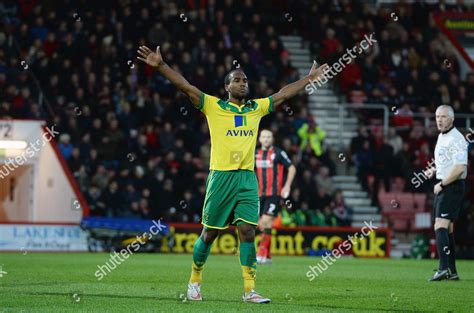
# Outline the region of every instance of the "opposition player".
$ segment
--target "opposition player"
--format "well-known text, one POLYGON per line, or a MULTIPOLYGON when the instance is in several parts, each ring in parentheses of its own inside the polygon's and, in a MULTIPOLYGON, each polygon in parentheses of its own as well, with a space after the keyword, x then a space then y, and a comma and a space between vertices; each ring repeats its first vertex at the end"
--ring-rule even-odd
POLYGON ((439 181, 434 187, 435 200, 434 201, 434 213, 435 221, 434 228, 436 236, 436 243, 440 261, 438 269, 429 281, 438 281, 446 279, 451 280, 459 280, 455 263, 455 245, 453 229, 454 222, 458 217, 465 191, 465 184, 464 180, 467 175, 467 162, 468 160, 467 143, 464 137, 453 125, 454 117, 454 112, 451 106, 445 105, 440 105, 436 111, 436 123, 439 131, 441 132, 438 137, 435 149, 435 165, 436 177, 439 181))
POLYGON ((292 163, 285 151, 273 146, 273 133, 269 130, 264 129, 260 132, 259 141, 262 147, 257 150, 255 160, 257 178, 259 183, 260 209, 261 216, 259 221, 259 225, 262 235, 257 254, 257 264, 271 264, 272 260, 270 251, 271 243, 271 231, 275 217, 277 216, 280 210, 280 201, 283 196, 284 199, 289 196, 291 189, 291 185, 294 179, 296 172, 296 168, 292 163), (287 176, 283 186, 285 167, 288 171, 287 176))
POLYGON ((258 224, 259 212, 258 183, 254 172, 254 156, 259 123, 262 117, 273 111, 275 107, 296 94, 304 88, 308 81, 321 78, 329 68, 327 64, 317 67, 315 63, 306 77, 286 86, 272 96, 252 100, 247 98, 249 90, 247 77, 242 70, 233 70, 225 78, 224 86, 228 96, 227 100, 222 99, 203 93, 165 63, 161 55, 159 45, 154 52, 145 46, 139 46, 138 59, 154 67, 177 88, 188 96, 195 107, 205 114, 209 126, 211 143, 210 170, 206 185, 206 193, 202 216, 203 231, 194 246, 191 277, 188 284, 187 299, 192 300, 202 300, 200 287, 204 265, 210 252, 213 241, 219 235, 219 230, 227 228, 231 224, 237 225, 240 243, 240 259, 244 284, 243 302, 266 303, 271 301, 255 291, 256 267, 255 230, 258 224))

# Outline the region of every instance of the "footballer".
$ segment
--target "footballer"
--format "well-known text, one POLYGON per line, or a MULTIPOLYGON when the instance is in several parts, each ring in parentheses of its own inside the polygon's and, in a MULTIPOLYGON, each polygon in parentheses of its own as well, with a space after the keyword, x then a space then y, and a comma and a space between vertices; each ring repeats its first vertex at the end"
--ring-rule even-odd
POLYGON ((257 254, 257 264, 272 264, 272 259, 270 251, 271 243, 271 231, 275 219, 279 214, 282 198, 287 199, 291 190, 291 185, 296 174, 296 168, 291 162, 286 152, 279 148, 273 146, 273 134, 270 130, 264 129, 260 132, 259 141, 262 147, 257 150, 255 158, 256 160, 255 164, 257 177, 259 184, 259 191, 261 210, 261 214, 259 226, 262 233, 257 254), (285 173, 284 169, 287 169, 287 174, 285 179, 285 173))
POLYGON ((259 221, 259 206, 258 183, 254 172, 255 150, 259 124, 262 117, 272 112, 279 105, 305 88, 309 81, 321 78, 329 67, 326 63, 319 67, 314 63, 308 75, 301 79, 284 87, 276 93, 268 97, 248 100, 249 86, 247 77, 241 69, 234 70, 227 74, 224 84, 228 97, 223 99, 206 94, 191 84, 181 75, 165 63, 160 52, 159 45, 154 52, 146 46, 139 46, 138 59, 155 68, 178 89, 187 95, 194 106, 206 116, 210 133, 211 146, 210 169, 206 184, 206 194, 203 207, 202 218, 203 231, 194 246, 192 268, 187 294, 189 300, 201 301, 202 297, 200 288, 204 266, 210 252, 212 244, 221 230, 235 224, 238 230, 240 244, 239 248, 244 290, 243 301, 254 303, 269 303, 270 299, 264 297, 255 291, 256 265, 255 231, 259 221))

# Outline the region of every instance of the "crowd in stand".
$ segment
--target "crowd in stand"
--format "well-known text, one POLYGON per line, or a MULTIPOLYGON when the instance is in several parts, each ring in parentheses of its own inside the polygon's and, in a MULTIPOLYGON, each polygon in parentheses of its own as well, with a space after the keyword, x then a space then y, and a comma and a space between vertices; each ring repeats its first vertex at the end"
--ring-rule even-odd
MULTIPOLYGON (((444 104, 452 105, 457 114, 474 112, 474 73, 468 73, 466 78, 461 77, 453 45, 444 36, 435 23, 432 12, 439 11, 466 12, 467 8, 462 5, 446 5, 442 3, 430 6, 420 1, 412 4, 399 4, 391 8, 374 12, 366 4, 359 7, 344 7, 341 11, 346 13, 346 18, 337 18, 332 26, 338 31, 333 39, 329 29, 319 49, 321 55, 337 54, 342 47, 350 47, 357 44, 365 33, 376 33, 378 42, 357 58, 353 63, 350 75, 340 75, 339 80, 340 89, 349 102, 358 103, 384 104, 389 108, 391 129, 387 135, 383 134, 381 127, 372 121, 377 120, 374 115, 364 111, 360 118, 366 126, 359 129, 358 133, 352 140, 350 147, 352 159, 357 168, 357 172, 364 189, 376 193, 381 182, 386 191, 390 191, 390 178, 401 177, 406 180, 405 191, 420 192, 430 191, 432 186, 424 183, 420 188, 410 182, 414 174, 429 167, 438 134, 433 115, 428 120, 430 127, 426 127, 424 115, 433 114, 438 106, 444 104), (360 18, 357 22, 348 24, 347 14, 355 14, 360 18), (367 184, 367 175, 375 175, 375 189, 367 184), (390 12, 396 12, 397 16, 396 21, 390 12), (420 114, 420 118, 416 118, 414 114, 420 114), (332 45, 338 48, 331 50, 332 45)), ((464 128, 466 124, 464 119, 458 117, 454 125, 464 128)), ((470 173, 474 169, 471 162, 470 173)), ((474 157, 474 150, 469 153, 474 157)))
MULTIPOLYGON (((371 12, 369 6, 350 1, 291 1, 274 4, 263 1, 191 1, 173 2, 150 0, 145 7, 139 0, 124 1, 119 5, 110 1, 98 1, 91 6, 76 8, 70 1, 17 1, 0 4, 0 15, 5 30, 0 32, 0 90, 0 117, 40 118, 57 125, 61 134, 58 144, 94 215, 140 218, 164 218, 168 221, 199 222, 209 164, 209 133, 204 116, 192 107, 189 100, 153 69, 136 62, 136 50, 139 45, 160 46, 165 61, 203 91, 224 98, 224 77, 232 68, 241 67, 249 78, 251 97, 268 96, 298 77, 278 36, 296 31, 312 43, 310 47, 320 60, 329 62, 354 45, 366 34, 377 30, 378 46, 355 61, 336 79, 335 84, 350 100, 358 90, 363 101, 407 108, 404 112, 429 110, 439 103, 452 102, 456 110, 473 109, 474 77, 462 82, 459 78, 458 66, 438 35, 431 18, 415 5, 400 13, 400 21, 395 24, 386 11, 371 12), (448 56, 452 62, 452 68, 444 68, 442 60, 448 56), (39 87, 45 94, 45 100, 39 101, 39 87), (292 21, 284 17, 287 11, 293 15, 292 21)), ((332 186, 330 176, 335 174, 335 162, 324 144, 324 131, 318 127, 308 110, 306 95, 300 95, 290 100, 291 111, 284 107, 262 120, 261 126, 274 130, 277 145, 289 154, 298 172, 289 200, 283 204, 282 222, 286 225, 350 225, 351 210, 345 203, 341 192, 332 186)), ((417 127, 400 135, 392 131, 389 138, 372 138, 364 128, 350 146, 360 174, 380 167, 381 182, 397 173, 388 171, 390 156, 402 155, 400 171, 409 171, 411 166, 424 166, 424 151, 418 149, 425 137, 417 127)))
MULTIPOLYGON (((178 9, 175 4, 152 0, 144 9, 136 0, 122 6, 110 6, 99 2, 95 8, 77 10, 68 3, 55 3, 56 11, 48 10, 48 1, 31 5, 27 0, 0 7, 8 32, 0 33, 0 43, 4 54, 1 59, 0 84, 5 93, 1 97, 1 115, 17 118, 45 118, 61 132, 58 145, 88 203, 93 215, 138 218, 164 218, 168 221, 199 222, 209 164, 209 133, 204 116, 190 105, 189 101, 152 68, 136 64, 136 48, 140 43, 153 47, 159 44, 166 62, 181 73, 192 83, 207 93, 224 97, 224 76, 236 66, 244 69, 250 81, 251 97, 269 96, 283 86, 297 79, 297 73, 288 60, 288 52, 284 50, 273 23, 279 16, 252 13, 257 8, 266 9, 254 1, 218 3, 190 12, 190 7, 178 9), (41 109, 36 99, 39 93, 28 71, 35 74, 48 101, 41 109), (26 59, 27 69, 17 66, 26 59), (9 44, 11 34, 15 44, 9 44), (180 16, 181 9, 185 12, 187 16, 180 16)), ((323 213, 322 224, 327 220, 334 225, 332 215, 345 223, 343 200, 333 200, 334 188, 324 185, 330 180, 328 168, 335 168, 327 155, 323 158, 322 138, 316 143, 300 140, 311 137, 314 129, 312 117, 305 111, 305 97, 298 97, 293 102, 295 117, 282 110, 262 122, 262 126, 274 130, 278 143, 289 153, 302 176, 293 185, 292 205, 286 205, 288 214, 301 210, 323 213), (297 132, 303 125, 309 125, 310 129, 297 132)))

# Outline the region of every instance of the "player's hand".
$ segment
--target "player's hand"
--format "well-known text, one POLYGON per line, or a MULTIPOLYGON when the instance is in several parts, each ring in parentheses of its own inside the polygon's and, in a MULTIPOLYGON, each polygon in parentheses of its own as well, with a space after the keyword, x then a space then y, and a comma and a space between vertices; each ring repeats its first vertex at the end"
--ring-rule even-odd
POLYGON ((315 60, 313 63, 313 65, 309 73, 310 79, 314 81, 315 80, 319 80, 324 76, 325 72, 329 69, 329 65, 326 63, 318 67, 318 65, 315 60))
POLYGON ((441 185, 441 182, 437 184, 434 186, 434 194, 436 195, 440 192, 441 192, 443 188, 439 185, 441 185))
POLYGON ((154 53, 152 50, 145 46, 140 46, 138 51, 137 49, 139 56, 136 58, 146 63, 151 66, 156 67, 160 66, 160 65, 164 64, 163 58, 162 58, 160 50, 160 46, 157 46, 156 50, 154 53))
POLYGON ((289 197, 291 189, 290 186, 284 186, 281 191, 281 195, 283 199, 285 199, 289 197))

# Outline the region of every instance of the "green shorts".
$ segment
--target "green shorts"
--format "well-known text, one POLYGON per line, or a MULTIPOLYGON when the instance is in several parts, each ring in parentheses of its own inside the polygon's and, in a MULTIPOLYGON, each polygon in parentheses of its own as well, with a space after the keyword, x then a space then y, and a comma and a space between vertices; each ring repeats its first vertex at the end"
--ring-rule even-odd
POLYGON ((204 202, 202 218, 202 223, 205 227, 213 229, 223 229, 228 228, 230 224, 239 224, 243 222, 253 225, 258 225, 259 215, 259 207, 258 184, 256 176, 254 172, 249 170, 237 170, 225 171, 211 170, 207 179, 206 186, 206 194, 204 202))

